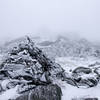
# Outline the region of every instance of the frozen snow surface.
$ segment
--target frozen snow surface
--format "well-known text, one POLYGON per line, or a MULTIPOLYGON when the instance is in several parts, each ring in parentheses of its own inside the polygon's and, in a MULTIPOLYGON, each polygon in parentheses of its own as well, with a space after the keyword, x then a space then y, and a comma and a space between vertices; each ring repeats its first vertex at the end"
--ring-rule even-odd
POLYGON ((100 85, 98 85, 98 86, 86 89, 84 88, 78 88, 65 83, 62 84, 66 87, 62 87, 63 97, 62 95, 62 100, 71 100, 75 98, 89 97, 92 98, 98 98, 100 100, 100 85))
MULTIPOLYGON (((62 99, 63 100, 72 100, 74 98, 90 97, 92 98, 93 97, 98 97, 96 98, 100 99, 100 84, 95 87, 89 88, 78 88, 70 85, 64 82, 61 82, 60 80, 60 82, 62 89, 63 94, 62 99)), ((60 58, 56 58, 56 62, 60 64, 65 70, 66 72, 70 72, 68 71, 76 68, 76 66, 86 66, 90 64, 91 64, 91 61, 93 64, 94 59, 86 60, 81 59, 79 60, 78 58, 74 59, 70 57, 58 57, 60 58)), ((6 100, 16 97, 14 96, 18 96, 17 91, 18 86, 14 87, 16 88, 10 89, 6 91, 0 95, 0 100, 6 100)), ((2 82, 3 87, 5 87, 5 86, 9 81, 10 80, 6 80, 2 82)), ((97 61, 96 59, 95 61, 97 61)))
MULTIPOLYGON (((89 67, 89 65, 96 63, 94 62, 99 62, 100 64, 99 58, 100 60, 100 46, 93 46, 92 44, 85 40, 79 41, 80 42, 74 41, 70 41, 69 39, 63 38, 60 37, 58 40, 52 42, 48 41, 42 42, 43 43, 38 43, 40 40, 40 38, 35 38, 34 41, 36 40, 38 45, 39 46, 43 49, 45 49, 42 51, 46 51, 47 55, 51 56, 55 58, 56 57, 55 61, 60 64, 65 71, 70 75, 73 70, 78 67, 89 67), (68 57, 58 57, 59 56, 64 56, 64 55, 68 57), (90 55, 95 55, 95 57, 93 56, 90 55), (54 55, 57 55, 57 57, 56 56, 54 55), (73 57, 70 57, 71 56, 73 57)), ((100 100, 100 83, 96 86, 95 87, 87 88, 81 87, 83 88, 78 88, 64 82, 60 81, 59 83, 62 89, 63 94, 62 99, 63 100, 71 100, 75 98, 84 98, 82 97, 98 98, 98 100, 100 100)), ((11 89, 9 89, 1 94, 0 95, 0 100, 8 100, 17 96, 18 96, 17 92, 18 86, 15 87, 11 89)), ((6 44, 5 45, 3 49, 6 52, 8 52, 10 48, 14 46, 20 42, 24 40, 22 39, 17 39, 19 40, 12 41, 6 44)), ((4 80, 6 81, 1 82, 2 87, 5 88, 6 88, 6 84, 10 81, 8 80, 4 80)), ((2 57, 3 59, 4 54, 0 55, 0 64, 2 61, 2 57)), ((89 77, 88 75, 83 75, 82 77, 84 78, 89 77)), ((95 67, 99 67, 100 65, 97 64, 95 67)), ((91 76, 94 74, 88 74, 91 76)), ((45 80, 44 77, 43 78, 42 76, 43 80, 45 80)))
POLYGON ((7 100, 15 98, 17 95, 18 97, 17 90, 18 86, 17 86, 14 88, 10 89, 6 91, 0 95, 0 100, 7 100))
MULTIPOLYGON (((65 83, 65 82, 60 83, 62 84, 62 91, 63 93, 62 100, 71 100, 75 98, 82 98, 87 97, 94 98, 98 98, 98 100, 100 100, 100 84, 97 85, 97 86, 90 88, 83 88, 85 87, 79 88, 75 87, 65 83)), ((76 67, 83 66, 88 67, 88 65, 89 65, 96 62, 97 61, 99 60, 97 59, 92 58, 90 59, 85 59, 87 60, 83 59, 76 58, 66 57, 58 57, 60 58, 56 58, 56 62, 60 64, 65 70, 66 72, 70 74, 70 70, 72 70, 76 68, 76 67)), ((88 77, 86 76, 88 75, 84 76, 82 77, 88 77)))
POLYGON ((78 67, 88 67, 90 65, 96 63, 94 62, 99 62, 99 59, 93 58, 84 58, 86 59, 82 58, 79 58, 75 57, 77 58, 69 57, 57 57, 56 60, 56 62, 60 64, 65 70, 66 72, 70 72, 69 71, 74 69, 78 67))

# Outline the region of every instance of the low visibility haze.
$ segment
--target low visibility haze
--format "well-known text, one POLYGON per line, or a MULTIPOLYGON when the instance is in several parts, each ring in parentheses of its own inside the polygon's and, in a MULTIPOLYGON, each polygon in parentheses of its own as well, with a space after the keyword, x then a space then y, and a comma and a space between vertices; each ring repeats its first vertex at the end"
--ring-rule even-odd
POLYGON ((100 23, 100 0, 0 0, 0 42, 3 43, 8 40, 11 39, 20 37, 28 34, 44 36, 51 36, 59 34, 73 34, 73 36, 77 36, 78 35, 82 37, 84 37, 90 40, 91 41, 100 41, 99 39, 100 37, 100 27, 99 29, 100 23))

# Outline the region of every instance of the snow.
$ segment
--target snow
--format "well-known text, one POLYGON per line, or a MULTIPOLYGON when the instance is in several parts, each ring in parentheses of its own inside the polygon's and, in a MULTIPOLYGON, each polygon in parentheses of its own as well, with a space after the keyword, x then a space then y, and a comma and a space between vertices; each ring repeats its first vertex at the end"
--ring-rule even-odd
POLYGON ((64 68, 66 72, 70 73, 70 70, 73 70, 78 67, 88 67, 88 65, 93 64, 97 61, 99 62, 99 60, 94 58, 88 58, 90 59, 86 58, 87 59, 80 58, 66 57, 58 57, 57 59, 56 57, 56 62, 60 64, 63 68, 63 70, 64 68))
MULTIPOLYGON (((72 100, 74 98, 90 97, 96 98, 100 99, 100 85, 99 83, 96 87, 88 88, 78 88, 68 84, 64 82, 61 82, 60 80, 61 89, 62 87, 62 91, 63 97, 62 95, 62 100, 72 100)), ((56 58, 56 62, 60 64, 65 70, 65 71, 69 73, 70 76, 70 70, 72 70, 80 66, 88 67, 88 65, 92 63, 92 64, 96 62, 97 60, 96 58, 95 60, 91 58, 92 59, 82 59, 67 57, 59 57, 61 58, 56 58)), ((18 88, 18 86, 15 86, 17 87, 7 90, 0 95, 0 100, 8 100, 12 98, 16 98, 14 97, 18 96, 17 90, 18 88)), ((2 87, 6 88, 6 84, 11 80, 6 80, 1 82, 2 87)), ((89 76, 85 75, 83 75, 83 78, 90 77, 94 76, 92 75, 94 74, 89 74, 89 76)))
POLYGON ((3 54, 0 54, 0 64, 1 64, 3 56, 3 54))
POLYGON ((100 83, 99 85, 95 87, 89 88, 85 89, 87 88, 78 88, 65 83, 62 84, 66 87, 62 87, 63 97, 62 95, 62 100, 70 100, 74 98, 78 98, 87 97, 98 97, 96 98, 100 99, 100 83))
POLYGON ((0 95, 0 100, 7 100, 15 98, 15 97, 19 95, 17 93, 18 86, 16 86, 16 87, 5 91, 5 92, 0 95))
MULTIPOLYGON (((100 99, 100 85, 99 83, 96 87, 88 88, 78 88, 70 85, 64 82, 60 83, 62 85, 61 88, 62 86, 63 97, 62 95, 62 100, 72 100, 74 98, 90 97, 91 97, 100 99)), ((71 58, 67 57, 59 57, 61 58, 56 58, 56 62, 60 64, 65 70, 65 71, 69 73, 70 76, 70 70, 72 70, 80 66, 83 66, 88 67, 88 65, 97 61, 95 58, 95 60, 91 58, 92 59, 85 59, 87 60, 81 59, 76 59, 78 58, 74 59, 70 57, 71 58)), ((83 75, 83 78, 90 77, 94 76, 92 75, 94 74, 90 74, 87 76, 88 75, 83 75)))
POLYGON ((93 73, 90 74, 84 74, 80 77, 83 79, 86 79, 90 77, 92 78, 93 77, 97 75, 93 73))
POLYGON ((3 80, 1 83, 1 85, 5 91, 6 88, 6 85, 11 81, 7 79, 8 80, 3 80))

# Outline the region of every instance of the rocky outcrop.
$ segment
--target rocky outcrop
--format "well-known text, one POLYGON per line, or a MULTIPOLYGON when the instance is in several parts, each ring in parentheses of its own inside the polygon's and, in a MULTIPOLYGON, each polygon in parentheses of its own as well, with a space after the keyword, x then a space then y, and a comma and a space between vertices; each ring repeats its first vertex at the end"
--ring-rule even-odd
POLYGON ((95 68, 94 72, 100 77, 100 67, 96 67, 98 68, 95 68))
POLYGON ((12 100, 61 100, 61 97, 62 93, 60 87, 59 87, 56 85, 49 85, 45 86, 37 86, 36 88, 32 89, 30 90, 32 91, 28 91, 21 94, 21 95, 14 99, 9 99, 12 100))
POLYGON ((61 97, 62 93, 60 88, 56 85, 50 85, 46 86, 41 86, 43 87, 40 86, 32 90, 29 95, 29 100, 61 100, 61 97))
POLYGON ((54 80, 59 80, 66 81, 66 83, 70 84, 79 88, 80 86, 91 87, 95 86, 98 84, 99 80, 99 69, 96 69, 93 73, 93 71, 91 68, 79 67, 72 71, 72 73, 70 76, 67 72, 66 74, 65 71, 60 65, 56 63, 52 60, 46 56, 42 50, 35 46, 35 44, 31 41, 29 37, 27 37, 27 42, 19 44, 11 50, 5 58, 5 59, 0 66, 0 92, 5 91, 9 89, 11 89, 17 86, 18 86, 18 88, 17 93, 21 96, 19 96, 13 100, 61 100, 61 89, 57 84, 53 84, 57 81, 54 80))
MULTIPOLYGON (((74 69, 72 73, 73 80, 74 80, 78 87, 80 86, 93 87, 97 85, 99 81, 99 79, 100 79, 98 74, 96 73, 94 73, 94 71, 92 69, 84 67, 79 67, 75 69, 74 69)), ((95 71, 96 71, 96 70, 95 69, 95 71)))
POLYGON ((75 73, 80 74, 78 73, 82 74, 81 73, 87 74, 92 73, 92 70, 89 68, 83 67, 79 67, 75 69, 75 71, 74 69, 72 73, 75 73))
POLYGON ((59 64, 57 64, 46 56, 39 48, 35 46, 33 42, 31 41, 29 37, 27 37, 27 42, 20 44, 16 47, 13 48, 8 54, 5 59, 0 66, 0 78, 2 81, 1 83, 0 81, 1 86, 3 89, 5 91, 9 89, 13 88, 17 85, 19 86, 17 93, 21 95, 15 100, 61 100, 61 90, 59 86, 57 85, 53 85, 54 81, 58 79, 63 80, 65 76, 64 75, 64 71, 59 64), (25 93, 29 93, 30 96, 27 99, 28 94, 25 93), (3 82, 6 84, 4 86, 2 83, 3 82), (31 99, 28 99, 29 98, 31 99))

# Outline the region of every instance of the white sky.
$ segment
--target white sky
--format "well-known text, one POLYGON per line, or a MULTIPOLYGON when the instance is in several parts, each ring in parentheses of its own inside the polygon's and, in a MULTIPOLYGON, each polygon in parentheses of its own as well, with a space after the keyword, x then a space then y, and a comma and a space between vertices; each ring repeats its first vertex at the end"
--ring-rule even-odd
POLYGON ((95 40, 100 41, 100 0, 0 0, 0 42, 3 41, 7 41, 7 38, 10 38, 22 36, 28 33, 37 34, 35 33, 40 33, 44 35, 48 35, 49 32, 51 35, 61 33, 67 33, 72 32, 74 35, 74 33, 78 33, 79 35, 87 38, 94 41, 95 40))

